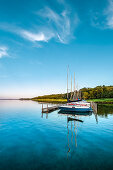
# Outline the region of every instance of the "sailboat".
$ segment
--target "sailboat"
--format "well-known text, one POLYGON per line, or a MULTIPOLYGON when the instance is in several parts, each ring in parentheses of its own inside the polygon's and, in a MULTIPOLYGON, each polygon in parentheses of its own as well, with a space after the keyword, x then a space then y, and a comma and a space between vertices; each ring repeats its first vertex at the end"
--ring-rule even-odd
POLYGON ((92 109, 90 105, 91 104, 87 102, 82 100, 83 101, 80 101, 68 103, 59 107, 60 110, 72 112, 88 112, 92 111, 92 109))
MULTIPOLYGON (((67 104, 60 106, 59 109, 63 111, 76 112, 88 112, 92 111, 92 109, 90 103, 89 103, 86 101, 81 99, 81 92, 75 89, 75 72, 74 75, 74 91, 73 100, 71 100, 69 99, 68 90, 68 71, 69 67, 67 70, 67 104)), ((71 79, 71 97, 72 95, 72 77, 71 79)))

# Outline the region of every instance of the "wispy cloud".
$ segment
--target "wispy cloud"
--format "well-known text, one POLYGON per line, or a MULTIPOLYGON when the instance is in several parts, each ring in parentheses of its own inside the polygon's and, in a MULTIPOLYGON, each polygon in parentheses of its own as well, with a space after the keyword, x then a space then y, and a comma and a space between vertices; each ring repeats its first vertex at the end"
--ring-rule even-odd
POLYGON ((43 32, 36 33, 25 30, 20 30, 20 32, 19 32, 22 37, 29 40, 30 41, 34 42, 39 41, 48 42, 48 40, 52 38, 54 35, 55 34, 50 34, 48 33, 47 35, 43 32))
POLYGON ((102 29, 113 29, 113 0, 108 0, 108 2, 107 0, 108 4, 106 8, 105 7, 101 13, 100 11, 98 12, 92 13, 91 15, 92 19, 91 22, 92 26, 102 29))
POLYGON ((8 51, 7 53, 8 49, 8 48, 4 46, 0 46, 0 58, 5 57, 3 56, 8 56, 8 51))
POLYGON ((105 15, 107 16, 106 19, 106 24, 107 28, 113 29, 113 0, 108 0, 109 4, 106 10, 105 11, 105 15))
POLYGON ((74 10, 74 13, 68 6, 65 2, 64 0, 57 0, 57 3, 62 6, 63 6, 63 10, 62 10, 59 12, 57 12, 51 8, 47 6, 42 9, 41 9, 34 14, 38 17, 37 18, 41 20, 41 24, 39 24, 36 20, 35 27, 35 28, 24 29, 17 26, 13 26, 5 23, 4 25, 3 22, 0 26, 0 29, 16 34, 27 40, 31 41, 32 42, 47 42, 52 39, 56 40, 57 42, 64 43, 68 43, 71 39, 75 38, 74 33, 75 29, 79 22, 79 20, 77 14, 76 15, 74 10))
POLYGON ((50 29, 52 33, 57 40, 62 43, 67 43, 70 39, 74 38, 74 31, 75 29, 78 24, 79 20, 76 14, 75 13, 73 17, 71 11, 69 11, 66 9, 62 11, 60 12, 62 13, 58 13, 51 9, 52 8, 46 7, 43 9, 41 9, 38 13, 37 11, 38 16, 42 17, 44 19, 44 23, 46 23, 45 26, 46 29, 47 25, 50 29))
POLYGON ((3 23, 0 25, 0 29, 3 30, 5 30, 7 32, 12 32, 10 33, 16 34, 25 39, 33 42, 48 42, 52 37, 53 39, 54 35, 50 30, 43 28, 45 29, 41 28, 40 29, 36 28, 38 29, 33 29, 33 28, 29 30, 25 29, 22 28, 15 25, 11 25, 7 23, 3 23))

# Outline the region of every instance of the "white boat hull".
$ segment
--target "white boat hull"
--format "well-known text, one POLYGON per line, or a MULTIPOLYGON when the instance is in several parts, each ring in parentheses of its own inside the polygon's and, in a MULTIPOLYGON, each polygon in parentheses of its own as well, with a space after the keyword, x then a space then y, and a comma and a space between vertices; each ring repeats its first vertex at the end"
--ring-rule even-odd
POLYGON ((92 111, 91 107, 85 108, 81 108, 71 107, 73 108, 65 107, 60 107, 58 108, 64 111, 68 111, 71 112, 69 111, 76 112, 87 112, 92 111))
POLYGON ((65 105, 59 107, 59 109, 64 110, 62 111, 76 112, 87 112, 92 111, 92 108, 90 107, 90 103, 84 102, 86 101, 82 101, 80 102, 68 103, 65 105))

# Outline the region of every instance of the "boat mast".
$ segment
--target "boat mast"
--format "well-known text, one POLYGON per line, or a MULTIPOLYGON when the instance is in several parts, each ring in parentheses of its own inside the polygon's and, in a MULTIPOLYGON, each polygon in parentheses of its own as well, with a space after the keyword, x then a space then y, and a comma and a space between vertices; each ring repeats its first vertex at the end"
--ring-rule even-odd
POLYGON ((71 77, 71 100, 72 98, 72 75, 71 77))
POLYGON ((79 96, 78 85, 78 81, 77 83, 77 100, 79 96))
POLYGON ((74 99, 75 97, 75 71, 74 73, 74 99))
POLYGON ((69 66, 68 64, 67 71, 67 100, 69 100, 68 91, 68 74, 69 70, 69 66))
POLYGON ((81 99, 82 99, 82 95, 81 90, 79 90, 80 98, 81 99))

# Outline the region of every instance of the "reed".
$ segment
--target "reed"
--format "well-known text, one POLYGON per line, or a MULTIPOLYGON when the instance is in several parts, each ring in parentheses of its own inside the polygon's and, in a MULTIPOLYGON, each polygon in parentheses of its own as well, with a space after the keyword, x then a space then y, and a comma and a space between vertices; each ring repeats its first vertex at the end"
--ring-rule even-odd
POLYGON ((67 101, 67 99, 31 99, 34 101, 42 102, 46 102, 49 103, 47 102, 54 103, 66 103, 67 101))

